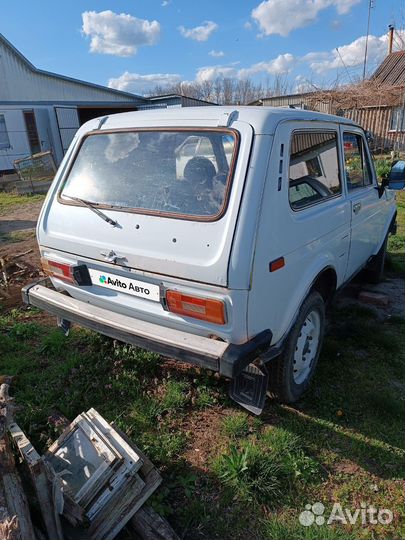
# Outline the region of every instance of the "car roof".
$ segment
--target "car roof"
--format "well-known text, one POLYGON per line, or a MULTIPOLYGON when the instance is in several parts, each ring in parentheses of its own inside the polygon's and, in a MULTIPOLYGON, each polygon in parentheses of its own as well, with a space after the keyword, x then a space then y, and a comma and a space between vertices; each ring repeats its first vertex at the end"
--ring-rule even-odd
POLYGON ((97 120, 100 126, 95 128, 94 119, 84 125, 81 131, 85 132, 96 129, 120 129, 142 127, 185 127, 196 126, 200 127, 227 126, 232 127, 232 122, 236 120, 252 125, 256 134, 273 134, 278 123, 285 120, 308 121, 315 121, 341 123, 351 125, 357 125, 351 120, 341 117, 313 111, 289 108, 260 106, 204 106, 200 107, 173 108, 145 110, 114 114, 97 120))

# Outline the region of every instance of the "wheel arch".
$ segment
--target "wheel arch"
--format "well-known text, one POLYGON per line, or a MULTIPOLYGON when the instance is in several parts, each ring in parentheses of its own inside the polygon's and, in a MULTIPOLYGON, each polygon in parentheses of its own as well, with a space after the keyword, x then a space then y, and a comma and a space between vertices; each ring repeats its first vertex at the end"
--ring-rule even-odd
POLYGON ((312 291, 317 291, 322 297, 327 308, 332 301, 337 289, 337 271, 333 265, 329 264, 324 266, 316 272, 314 277, 302 295, 299 303, 296 307, 293 317, 291 319, 287 329, 281 338, 275 343, 270 351, 264 355, 265 361, 267 361, 279 355, 284 350, 285 343, 292 328, 296 322, 301 308, 305 301, 312 291))
POLYGON ((385 241, 386 237, 391 233, 391 234, 395 234, 396 230, 397 210, 396 207, 395 210, 390 217, 390 218, 387 222, 384 229, 384 235, 383 233, 375 252, 373 255, 377 255, 385 241))
POLYGON ((324 301, 327 306, 331 303, 335 294, 337 287, 337 275, 336 271, 332 266, 328 266, 318 273, 309 289, 308 294, 314 290, 318 291, 321 295, 324 301))

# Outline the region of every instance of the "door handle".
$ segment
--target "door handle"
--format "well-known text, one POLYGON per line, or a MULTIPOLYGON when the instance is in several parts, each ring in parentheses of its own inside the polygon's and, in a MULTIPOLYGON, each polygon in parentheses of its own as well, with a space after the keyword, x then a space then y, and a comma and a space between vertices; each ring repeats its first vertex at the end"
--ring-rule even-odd
POLYGON ((353 213, 355 214, 359 213, 359 212, 361 208, 361 204, 360 202, 353 204, 353 213))

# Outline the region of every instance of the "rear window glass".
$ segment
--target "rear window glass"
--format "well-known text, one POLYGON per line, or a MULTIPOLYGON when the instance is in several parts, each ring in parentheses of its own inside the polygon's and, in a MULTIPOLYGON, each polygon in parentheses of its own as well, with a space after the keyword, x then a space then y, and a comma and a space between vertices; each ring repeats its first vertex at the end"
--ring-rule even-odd
POLYGON ((69 197, 80 198, 101 206, 135 210, 141 212, 208 218, 214 218, 221 214, 225 206, 236 148, 236 137, 233 131, 163 130, 121 131, 91 135, 85 138, 69 172, 61 193, 64 202, 71 204, 69 197))

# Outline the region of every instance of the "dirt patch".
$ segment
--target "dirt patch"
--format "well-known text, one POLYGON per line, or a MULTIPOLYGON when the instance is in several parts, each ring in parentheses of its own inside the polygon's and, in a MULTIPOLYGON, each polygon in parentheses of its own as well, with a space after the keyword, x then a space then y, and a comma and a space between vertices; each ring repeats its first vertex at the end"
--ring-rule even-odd
POLYGON ((0 215, 0 258, 7 262, 7 285, 0 275, 0 301, 5 310, 22 305, 21 289, 24 285, 37 278, 41 277, 40 262, 40 257, 37 242, 35 236, 35 229, 39 213, 42 206, 42 201, 36 201, 36 202, 15 207, 0 215), (15 234, 22 233, 26 234, 31 231, 33 235, 18 242, 11 234, 15 234))
POLYGON ((343 460, 339 462, 334 464, 333 469, 335 473, 342 474, 346 474, 350 475, 352 474, 356 474, 362 471, 361 467, 355 463, 351 461, 345 460, 343 460))
POLYGON ((219 436, 222 420, 233 411, 230 409, 225 409, 217 407, 213 407, 206 410, 193 412, 185 419, 182 426, 182 430, 190 436, 188 447, 184 455, 185 459, 193 466, 204 471, 209 471, 210 461, 211 457, 217 453, 221 446, 221 439, 219 436))
POLYGON ((30 229, 35 229, 38 218, 43 202, 44 201, 37 201, 32 203, 25 203, 19 206, 13 207, 5 211, 0 216, 0 235, 6 233, 30 229))
POLYGON ((405 304, 404 300, 405 294, 405 280, 397 277, 391 277, 378 284, 369 284, 355 281, 343 290, 336 301, 339 308, 344 308, 349 306, 358 305, 368 308, 375 313, 378 319, 385 321, 393 316, 398 317, 405 318, 405 304), (361 302, 358 297, 361 291, 364 291, 386 295, 388 298, 388 302, 387 306, 377 306, 361 302))

